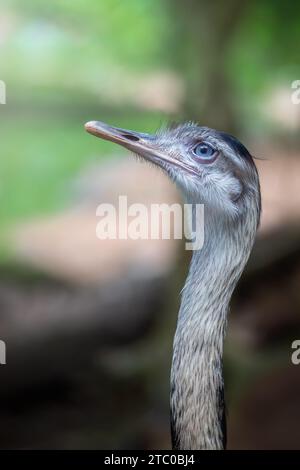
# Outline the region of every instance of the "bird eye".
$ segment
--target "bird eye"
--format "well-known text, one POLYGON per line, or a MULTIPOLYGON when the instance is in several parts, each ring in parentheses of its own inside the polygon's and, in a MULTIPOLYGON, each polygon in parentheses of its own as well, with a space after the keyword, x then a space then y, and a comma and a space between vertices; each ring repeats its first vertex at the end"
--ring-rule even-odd
POLYGON ((196 155, 200 160, 211 161, 216 154, 216 150, 209 144, 205 143, 199 143, 193 150, 194 155, 196 155))

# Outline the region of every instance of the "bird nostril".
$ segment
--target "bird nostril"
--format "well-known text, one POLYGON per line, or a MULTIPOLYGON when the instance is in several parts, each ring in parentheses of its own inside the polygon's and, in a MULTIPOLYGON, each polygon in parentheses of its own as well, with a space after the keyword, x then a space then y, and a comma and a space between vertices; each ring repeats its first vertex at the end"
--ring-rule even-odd
POLYGON ((139 141, 139 137, 136 136, 131 134, 124 133, 120 135, 123 135, 121 136, 129 140, 134 141, 139 141))

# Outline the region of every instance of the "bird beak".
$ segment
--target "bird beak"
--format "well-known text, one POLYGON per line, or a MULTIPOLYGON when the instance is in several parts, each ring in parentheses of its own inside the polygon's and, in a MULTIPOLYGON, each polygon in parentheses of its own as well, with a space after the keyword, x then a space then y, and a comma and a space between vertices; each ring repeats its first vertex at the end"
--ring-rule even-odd
POLYGON ((156 138, 154 135, 113 127, 99 121, 89 121, 85 126, 86 131, 95 136, 118 144, 139 155, 149 161, 165 169, 169 166, 174 167, 178 167, 192 174, 197 175, 199 174, 193 168, 177 159, 171 157, 167 153, 162 151, 158 148, 156 138))
POLYGON ((141 133, 133 131, 110 126, 102 122, 98 121, 92 121, 85 124, 86 131, 95 136, 118 144, 138 154, 147 158, 148 154, 154 152, 153 145, 154 136, 145 133, 141 133))

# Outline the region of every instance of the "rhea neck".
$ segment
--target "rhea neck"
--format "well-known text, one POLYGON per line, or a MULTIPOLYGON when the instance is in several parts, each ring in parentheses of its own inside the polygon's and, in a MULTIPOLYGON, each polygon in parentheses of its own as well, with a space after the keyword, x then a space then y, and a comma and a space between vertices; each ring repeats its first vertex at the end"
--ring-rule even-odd
POLYGON ((229 302, 234 288, 248 258, 253 242, 255 229, 251 237, 242 220, 234 224, 227 223, 219 217, 211 218, 205 214, 204 235, 204 244, 201 250, 194 251, 185 285, 183 291, 174 343, 171 379, 171 420, 173 448, 185 450, 206 449, 221 449, 225 448, 226 434, 222 364, 223 345, 229 302), (241 244, 242 239, 248 235, 248 242, 241 244))

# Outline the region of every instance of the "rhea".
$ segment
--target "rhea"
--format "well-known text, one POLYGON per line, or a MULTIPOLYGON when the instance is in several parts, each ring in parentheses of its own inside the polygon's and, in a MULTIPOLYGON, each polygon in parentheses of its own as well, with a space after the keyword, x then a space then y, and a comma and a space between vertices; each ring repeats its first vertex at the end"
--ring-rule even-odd
POLYGON ((170 394, 172 447, 179 450, 224 449, 226 445, 226 428, 223 373, 223 345, 230 299, 252 249, 260 217, 261 208, 259 179, 254 161, 248 150, 234 136, 192 123, 187 123, 162 130, 153 135, 112 127, 100 122, 94 121, 86 124, 86 130, 93 135, 120 145, 158 166, 178 185, 187 203, 204 205, 204 242, 202 248, 193 252, 186 281, 183 289, 173 347, 170 394))

